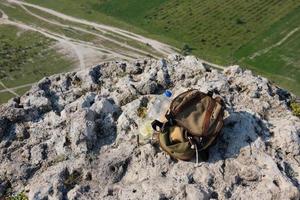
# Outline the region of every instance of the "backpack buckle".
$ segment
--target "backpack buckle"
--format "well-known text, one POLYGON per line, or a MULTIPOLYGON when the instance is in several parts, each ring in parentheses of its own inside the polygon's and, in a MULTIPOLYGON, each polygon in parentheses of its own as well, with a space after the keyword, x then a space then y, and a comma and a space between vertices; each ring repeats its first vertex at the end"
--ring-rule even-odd
POLYGON ((154 131, 158 132, 161 131, 164 125, 163 123, 157 120, 154 120, 151 124, 152 127, 154 131))
POLYGON ((154 120, 151 124, 152 127, 154 131, 163 133, 167 133, 169 131, 167 131, 169 128, 171 126, 169 121, 165 123, 163 123, 157 120, 154 120))

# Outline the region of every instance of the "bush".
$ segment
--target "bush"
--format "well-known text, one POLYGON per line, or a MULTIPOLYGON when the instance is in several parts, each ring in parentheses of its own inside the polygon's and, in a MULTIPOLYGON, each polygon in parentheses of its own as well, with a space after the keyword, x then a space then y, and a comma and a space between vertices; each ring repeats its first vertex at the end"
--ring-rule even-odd
POLYGON ((29 200, 27 196, 26 196, 24 192, 20 192, 22 193, 18 193, 17 195, 8 197, 7 200, 29 200))
POLYGON ((245 24, 246 23, 243 19, 239 18, 237 19, 236 20, 236 24, 241 25, 245 24))
POLYGON ((187 44, 184 44, 184 45, 181 50, 181 53, 185 56, 190 55, 193 49, 187 44))
POLYGON ((137 113, 138 117, 142 118, 143 119, 146 117, 147 113, 147 108, 145 107, 140 107, 137 109, 137 113))
POLYGON ((291 104, 291 108, 294 115, 300 117, 300 104, 296 102, 292 102, 291 104))

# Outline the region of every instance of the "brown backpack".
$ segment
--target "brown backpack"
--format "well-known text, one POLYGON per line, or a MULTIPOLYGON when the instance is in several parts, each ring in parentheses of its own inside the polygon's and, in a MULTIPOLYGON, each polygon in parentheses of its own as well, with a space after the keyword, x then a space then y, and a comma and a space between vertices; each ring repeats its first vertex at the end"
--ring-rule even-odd
POLYGON ((179 95, 171 102, 170 107, 165 116, 166 120, 162 122, 156 120, 152 122, 152 126, 158 136, 159 143, 162 149, 174 158, 182 160, 191 160, 195 155, 198 163, 198 152, 202 152, 212 145, 218 136, 223 125, 223 120, 225 105, 220 97, 212 98, 212 95, 203 93, 198 90, 192 89, 194 90, 189 90, 179 95))

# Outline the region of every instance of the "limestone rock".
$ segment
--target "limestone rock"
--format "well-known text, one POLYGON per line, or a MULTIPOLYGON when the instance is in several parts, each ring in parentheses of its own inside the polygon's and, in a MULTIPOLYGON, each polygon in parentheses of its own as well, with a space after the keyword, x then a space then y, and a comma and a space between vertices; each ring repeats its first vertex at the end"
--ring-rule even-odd
POLYGON ((292 94, 272 84, 265 78, 253 75, 251 71, 242 69, 238 66, 227 67, 223 72, 207 68, 200 60, 192 56, 171 55, 167 58, 158 60, 148 59, 141 59, 131 63, 125 62, 114 62, 104 63, 86 70, 56 75, 43 79, 22 97, 13 99, 0 107, 0 198, 10 194, 24 191, 30 199, 169 199, 179 200, 186 199, 300 199, 300 120, 292 115, 288 105, 292 94), (139 128, 144 122, 141 112, 151 108, 156 96, 161 94, 166 89, 170 89, 176 95, 190 88, 195 88, 205 92, 211 91, 223 98, 226 104, 225 125, 217 144, 209 149, 210 156, 207 162, 202 162, 196 167, 194 162, 175 161, 155 145, 148 143, 138 146, 137 139, 139 128))

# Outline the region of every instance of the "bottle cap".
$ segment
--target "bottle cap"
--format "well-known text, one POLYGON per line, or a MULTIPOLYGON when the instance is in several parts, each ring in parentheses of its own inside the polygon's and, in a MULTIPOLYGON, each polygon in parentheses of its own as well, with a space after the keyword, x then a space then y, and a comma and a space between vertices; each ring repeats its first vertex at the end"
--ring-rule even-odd
POLYGON ((172 92, 170 90, 166 90, 164 93, 165 96, 167 97, 171 97, 172 96, 172 92))

